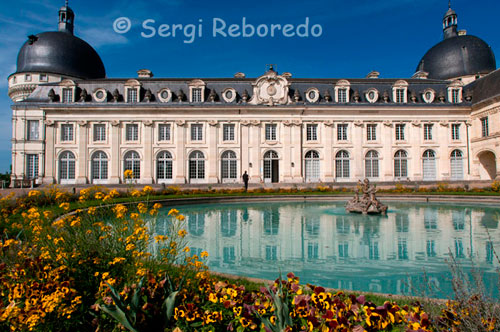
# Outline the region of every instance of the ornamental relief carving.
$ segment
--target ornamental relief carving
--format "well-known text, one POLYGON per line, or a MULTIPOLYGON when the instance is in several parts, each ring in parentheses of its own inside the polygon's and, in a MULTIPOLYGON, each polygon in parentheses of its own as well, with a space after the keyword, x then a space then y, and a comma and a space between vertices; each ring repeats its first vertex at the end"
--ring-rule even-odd
POLYGON ((446 120, 442 120, 438 123, 442 126, 445 127, 449 127, 449 122, 446 120))
POLYGON ((417 127, 421 127, 422 124, 420 120, 414 120, 411 122, 413 126, 417 127))
POLYGON ((324 122, 324 125, 329 127, 333 127, 335 124, 335 122, 331 120, 328 120, 324 122))
POLYGON ((208 124, 213 127, 213 126, 217 126, 218 122, 219 121, 214 120, 210 120, 209 122, 208 120, 208 124))
POLYGON ((110 122, 112 126, 116 127, 120 125, 120 121, 118 120, 113 120, 110 122))
POLYGON ((471 116, 472 119, 478 119, 487 116, 491 115, 496 114, 500 111, 500 108, 498 107, 485 111, 481 112, 471 116))
POLYGON ((54 126, 55 124, 56 123, 52 120, 45 120, 44 123, 45 125, 50 126, 54 126))
POLYGON ((392 127, 393 125, 393 123, 389 120, 385 120, 384 122, 383 120, 383 125, 388 127, 392 127))
POLYGON ((77 121, 77 124, 81 127, 86 127, 88 125, 88 121, 84 120, 79 120, 81 121, 77 121))
POLYGON ((287 120, 283 121, 283 123, 285 126, 302 126, 303 123, 302 120, 287 120))
POLYGON ((264 75, 257 79, 257 81, 251 85, 253 85, 253 95, 249 102, 250 104, 257 105, 266 104, 270 106, 276 105, 284 105, 290 103, 291 101, 288 95, 289 93, 289 88, 290 84, 286 78, 277 74, 275 71, 271 70, 264 75))
POLYGON ((153 125, 153 121, 151 120, 146 120, 143 122, 145 126, 149 126, 148 127, 153 125))
POLYGON ((186 121, 184 120, 176 120, 175 122, 177 126, 184 126, 186 123, 186 121))

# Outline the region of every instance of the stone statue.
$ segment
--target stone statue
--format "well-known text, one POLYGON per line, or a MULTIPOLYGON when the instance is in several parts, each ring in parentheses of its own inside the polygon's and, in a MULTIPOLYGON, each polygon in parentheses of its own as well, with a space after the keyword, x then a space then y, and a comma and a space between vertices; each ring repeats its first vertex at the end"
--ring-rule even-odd
POLYGON ((382 204, 376 197, 375 193, 377 191, 375 186, 369 184, 369 180, 365 177, 364 181, 358 180, 358 184, 355 190, 355 197, 348 202, 345 207, 347 212, 361 213, 366 214, 382 214, 386 216, 387 206, 382 204), (362 192, 363 197, 359 197, 360 192, 362 192))

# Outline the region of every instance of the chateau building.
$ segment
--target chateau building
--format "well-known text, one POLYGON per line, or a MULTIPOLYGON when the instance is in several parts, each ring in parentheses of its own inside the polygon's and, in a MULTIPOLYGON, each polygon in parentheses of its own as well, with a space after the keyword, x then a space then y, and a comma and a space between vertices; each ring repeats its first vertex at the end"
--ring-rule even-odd
POLYGON ((271 67, 259 78, 248 78, 241 72, 230 78, 154 78, 150 70, 139 70, 137 78, 123 79, 107 78, 104 66, 99 56, 89 44, 73 35, 74 12, 66 5, 59 10, 59 30, 30 36, 19 52, 16 72, 9 76, 9 96, 14 100, 12 122, 12 183, 17 186, 22 180, 32 179, 41 184, 116 184, 125 182, 124 171, 131 170, 136 183, 216 183, 239 182, 244 171, 248 172, 251 183, 352 182, 365 177, 375 182, 404 180, 421 181, 464 181, 496 179, 499 175, 500 149, 500 74, 491 48, 482 40, 457 29, 457 15, 450 7, 443 19, 444 39, 425 54, 412 77, 401 79, 379 78, 379 72, 370 72, 366 78, 336 79, 294 78, 291 73, 279 73, 271 67))

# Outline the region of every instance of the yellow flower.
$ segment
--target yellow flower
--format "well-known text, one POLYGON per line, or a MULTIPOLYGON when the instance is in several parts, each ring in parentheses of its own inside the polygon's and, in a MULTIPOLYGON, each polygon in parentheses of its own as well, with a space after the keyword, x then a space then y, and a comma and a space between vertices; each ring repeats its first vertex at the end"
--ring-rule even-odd
POLYGON ((96 198, 94 199, 101 200, 105 197, 105 194, 101 192, 97 192, 94 197, 96 198))
POLYGON ((53 215, 51 211, 44 211, 43 214, 46 219, 51 219, 53 215))
POLYGON ((185 252, 190 252, 190 248, 186 246, 183 250, 185 252))
POLYGON ((65 210, 65 211, 69 210, 69 203, 65 202, 66 203, 62 203, 58 206, 61 208, 65 210))
POLYGON ((201 258, 205 258, 209 256, 208 252, 206 251, 202 251, 200 254, 201 258))
POLYGON ((36 197, 41 195, 41 192, 37 190, 33 190, 28 193, 28 197, 36 197))
POLYGON ((125 170, 124 173, 124 178, 127 179, 131 179, 133 176, 133 171, 129 169, 127 170, 125 170))
POLYGON ((154 192, 154 189, 150 186, 146 186, 143 188, 143 192, 147 194, 150 194, 154 192))
POLYGON ((113 265, 121 263, 125 261, 126 259, 122 257, 117 257, 113 259, 114 260, 108 263, 109 265, 113 265))
POLYGON ((169 217, 171 215, 176 215, 180 212, 176 209, 171 209, 168 213, 169 217))
POLYGON ((157 210, 161 208, 163 206, 159 203, 156 203, 152 206, 154 207, 152 208, 157 210))
POLYGON ((95 215, 95 214, 97 210, 97 208, 95 207, 90 207, 87 212, 89 215, 95 215))
POLYGON ((182 215, 178 215, 177 214, 176 219, 180 221, 184 221, 185 219, 186 218, 182 215))
POLYGON ((184 238, 187 233, 186 230, 182 229, 178 231, 178 236, 182 238, 184 238))

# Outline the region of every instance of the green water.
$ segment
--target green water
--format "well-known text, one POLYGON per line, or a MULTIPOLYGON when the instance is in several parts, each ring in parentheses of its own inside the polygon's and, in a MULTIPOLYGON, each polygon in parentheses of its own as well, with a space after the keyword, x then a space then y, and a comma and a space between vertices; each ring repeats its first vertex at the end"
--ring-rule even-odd
MULTIPOLYGON (((476 270, 480 271, 488 294, 498 298, 498 263, 493 251, 500 246, 500 232, 498 228, 500 209, 491 206, 413 203, 390 203, 387 217, 346 214, 344 210, 344 202, 304 201, 291 202, 204 204, 175 206, 186 217, 189 245, 195 255, 206 249, 210 255, 208 263, 211 270, 238 275, 268 279, 276 279, 280 272, 285 275, 292 270, 303 282, 334 288, 395 294, 418 295, 425 289, 424 284, 434 286, 428 296, 444 298, 453 297, 450 270, 448 262, 451 253, 465 271, 476 270)), ((168 220, 166 213, 172 206, 168 206, 159 214, 156 226, 157 233, 162 233, 168 220)))

